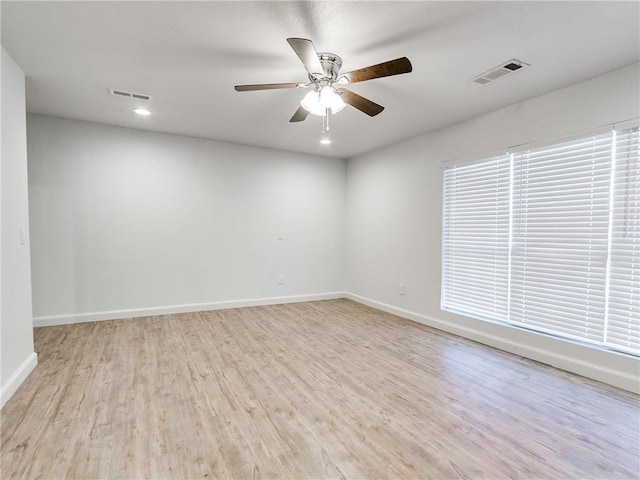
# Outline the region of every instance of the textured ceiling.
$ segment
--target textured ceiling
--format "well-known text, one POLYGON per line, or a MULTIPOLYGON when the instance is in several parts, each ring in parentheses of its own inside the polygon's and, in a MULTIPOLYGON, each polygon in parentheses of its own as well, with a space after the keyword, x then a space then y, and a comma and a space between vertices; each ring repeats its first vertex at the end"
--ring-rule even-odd
POLYGON ((2 43, 27 75, 27 108, 29 112, 251 145, 346 158, 437 129, 640 61, 640 2, 157 2, 1 2, 2 43), (307 82, 306 71, 286 41, 287 36, 312 39, 318 51, 328 51, 342 56, 344 72, 406 55, 413 64, 413 73, 355 84, 350 88, 387 108, 373 119, 350 107, 332 118, 332 145, 320 145, 321 117, 309 116, 305 122, 294 124, 288 122, 305 91, 295 89, 235 93, 233 86, 240 83, 307 82), (470 82, 473 77, 514 57, 532 66, 484 87, 470 82), (109 87, 150 94, 152 115, 143 119, 132 112, 135 101, 108 95, 109 87))

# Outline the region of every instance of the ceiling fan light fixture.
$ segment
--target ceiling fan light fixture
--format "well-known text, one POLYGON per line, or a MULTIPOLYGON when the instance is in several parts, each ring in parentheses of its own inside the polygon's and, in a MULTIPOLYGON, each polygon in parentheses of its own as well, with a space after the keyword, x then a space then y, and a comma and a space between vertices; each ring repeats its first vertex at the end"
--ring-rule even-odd
POLYGON ((324 86, 319 91, 315 90, 308 92, 303 98, 299 104, 313 115, 322 116, 326 116, 326 109, 331 109, 331 113, 335 114, 342 110, 346 105, 340 96, 332 86, 324 86))
MULTIPOLYGON (((297 83, 281 83, 237 85, 233 88, 239 92, 258 90, 265 90, 291 88, 305 88, 312 87, 311 91, 305 95, 296 111, 289 121, 295 123, 302 122, 311 114, 323 117, 323 133, 329 130, 329 115, 339 113, 347 104, 367 115, 373 117, 381 113, 384 107, 347 89, 344 85, 408 73, 412 71, 412 65, 407 57, 403 57, 351 71, 340 75, 342 60, 338 55, 326 52, 317 52, 311 40, 302 38, 290 37, 287 41, 301 61, 308 74, 309 83, 305 84, 297 83)), ((509 66, 508 70, 515 67, 509 66)))

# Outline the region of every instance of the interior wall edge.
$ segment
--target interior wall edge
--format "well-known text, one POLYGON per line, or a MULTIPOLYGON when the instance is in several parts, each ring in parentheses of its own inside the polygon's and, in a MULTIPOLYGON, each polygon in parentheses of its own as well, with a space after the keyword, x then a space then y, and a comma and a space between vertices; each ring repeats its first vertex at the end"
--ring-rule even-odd
POLYGON ((200 303, 133 309, 60 315, 34 317, 34 327, 41 327, 103 321, 126 319, 182 313, 188 313, 246 307, 314 301, 337 299, 346 297, 346 292, 328 292, 323 293, 260 298, 243 299, 205 303, 200 303))
POLYGON ((31 273, 30 254, 31 239, 29 225, 29 215, 25 99, 25 74, 4 47, 0 45, 0 101, 1 107, 0 126, 0 167, 2 171, 0 186, 0 241, 1 245, 0 292, 2 298, 0 313, 0 400, 3 405, 37 364, 33 342, 31 273))
POLYGON ((346 298, 351 300, 398 316, 413 321, 507 352, 549 365, 576 374, 595 380, 635 393, 640 395, 640 383, 638 375, 619 370, 615 370, 595 363, 564 355, 559 352, 537 347, 467 327, 400 308, 352 293, 347 293, 346 298))
POLYGON ((37 357, 37 353, 32 352, 24 361, 20 366, 2 386, 0 390, 0 407, 1 409, 11 397, 26 378, 35 368, 38 362, 37 357))

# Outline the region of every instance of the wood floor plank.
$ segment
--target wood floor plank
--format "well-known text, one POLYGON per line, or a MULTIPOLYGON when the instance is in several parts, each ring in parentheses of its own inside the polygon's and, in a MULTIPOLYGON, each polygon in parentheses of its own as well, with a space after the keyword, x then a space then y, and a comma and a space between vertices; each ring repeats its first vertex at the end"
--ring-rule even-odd
POLYGON ((532 478, 640 479, 640 425, 638 396, 416 324, 347 300, 266 306, 42 328, 34 329, 39 364, 2 410, 0 470, 3 479, 200 478, 242 479, 399 478, 473 479, 532 478))

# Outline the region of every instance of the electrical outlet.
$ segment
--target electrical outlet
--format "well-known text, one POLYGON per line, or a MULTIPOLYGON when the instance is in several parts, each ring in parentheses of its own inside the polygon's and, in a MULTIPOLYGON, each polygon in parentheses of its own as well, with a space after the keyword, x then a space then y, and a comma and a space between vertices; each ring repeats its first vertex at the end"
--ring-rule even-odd
POLYGON ((284 285, 284 275, 280 274, 279 276, 278 274, 277 284, 280 285, 284 285))
POLYGON ((259 291, 254 291, 253 295, 254 295, 255 298, 259 298, 261 296, 261 292, 259 291))
POLYGON ((406 295, 406 288, 405 284, 400 283, 398 287, 399 287, 399 295, 404 296, 406 295))

